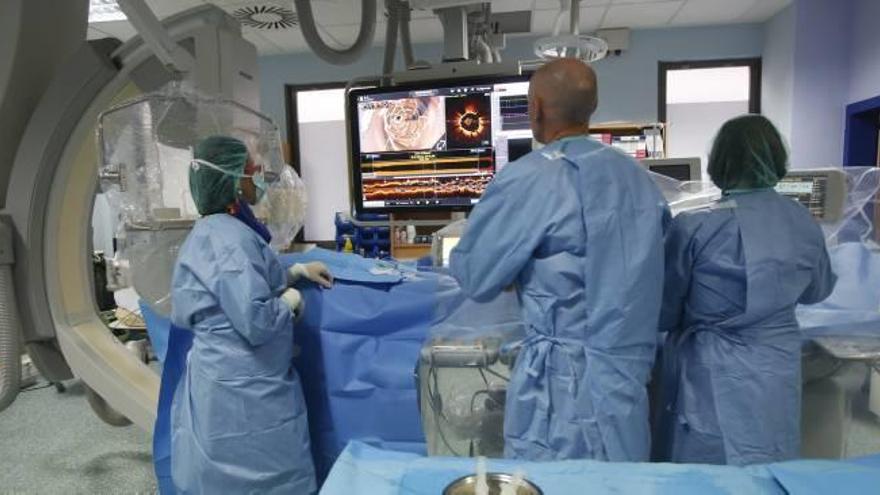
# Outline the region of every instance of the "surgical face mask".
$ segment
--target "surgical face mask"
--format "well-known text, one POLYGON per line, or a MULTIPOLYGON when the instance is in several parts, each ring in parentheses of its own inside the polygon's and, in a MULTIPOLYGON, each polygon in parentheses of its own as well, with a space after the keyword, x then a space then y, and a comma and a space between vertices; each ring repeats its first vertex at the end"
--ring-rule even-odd
POLYGON ((265 180, 265 176, 261 173, 257 173, 259 174, 249 175, 255 187, 256 191, 256 203, 260 203, 265 196, 268 186, 265 180))
MULTIPOLYGON (((247 178, 251 179, 255 187, 256 193, 255 204, 259 203, 265 198, 265 194, 268 187, 265 176, 261 168, 253 173, 235 173, 224 169, 208 161, 194 158, 191 162, 191 166, 195 171, 201 166, 206 166, 226 175, 234 177, 238 179, 247 178)), ((237 193, 241 196, 241 190, 239 186, 237 193)))

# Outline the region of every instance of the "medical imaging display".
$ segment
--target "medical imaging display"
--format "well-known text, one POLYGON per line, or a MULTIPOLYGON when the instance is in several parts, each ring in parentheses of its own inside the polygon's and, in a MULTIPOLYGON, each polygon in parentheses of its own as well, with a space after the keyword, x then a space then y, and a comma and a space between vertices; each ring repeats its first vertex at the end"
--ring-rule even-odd
POLYGON ((447 145, 451 148, 464 148, 476 146, 491 146, 491 131, 490 98, 486 95, 470 95, 461 97, 451 97, 446 99, 446 111, 447 145))
MULTIPOLYGON (((422 83, 416 86, 357 90, 350 92, 353 175, 358 211, 385 211, 416 208, 441 209, 466 209, 476 204, 497 171, 509 161, 508 143, 531 142, 531 132, 520 125, 502 130, 502 98, 513 96, 520 101, 527 96, 528 84, 525 77, 460 85, 422 83)), ((514 156, 525 154, 520 149, 514 156)))
POLYGON ((528 115, 528 99, 527 95, 517 95, 515 96, 506 96, 500 98, 500 105, 501 127, 505 130, 530 130, 530 123, 528 115))
POLYGON ((446 133, 446 126, 444 122, 444 112, 443 99, 439 97, 416 97, 370 102, 365 103, 359 107, 361 143, 361 151, 369 153, 415 150, 436 150, 445 148, 444 138, 446 133))
POLYGON ((827 178, 819 176, 814 177, 806 176, 793 176, 783 178, 775 187, 779 193, 794 199, 810 210, 811 214, 815 217, 821 219, 825 213, 825 201, 827 190, 827 178))

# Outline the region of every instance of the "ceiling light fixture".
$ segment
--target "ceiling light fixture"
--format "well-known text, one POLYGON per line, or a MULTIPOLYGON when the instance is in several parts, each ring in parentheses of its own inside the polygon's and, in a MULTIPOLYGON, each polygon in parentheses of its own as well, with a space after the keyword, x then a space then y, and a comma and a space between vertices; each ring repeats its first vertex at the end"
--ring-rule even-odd
POLYGON ((299 24, 298 16, 294 11, 287 8, 276 5, 258 5, 256 6, 248 6, 240 8, 234 11, 233 15, 242 25, 253 28, 267 30, 286 29, 294 27, 299 24))
POLYGON ((561 58, 577 58, 586 62, 591 63, 602 59, 606 57, 608 52, 608 47, 606 42, 600 38, 592 36, 567 34, 550 37, 542 38, 536 41, 534 46, 536 55, 545 60, 551 60, 561 58))
POLYGON ((90 0, 88 22, 91 23, 118 21, 127 19, 126 15, 121 10, 116 0, 90 0))
POLYGON ((554 31, 552 36, 538 39, 534 44, 535 54, 543 60, 551 60, 561 58, 576 58, 590 63, 606 58, 608 51, 608 45, 606 41, 596 36, 585 35, 579 34, 580 8, 580 0, 560 0, 561 7, 554 26, 554 31), (562 19, 566 13, 568 9, 570 21, 570 34, 560 34, 562 19))

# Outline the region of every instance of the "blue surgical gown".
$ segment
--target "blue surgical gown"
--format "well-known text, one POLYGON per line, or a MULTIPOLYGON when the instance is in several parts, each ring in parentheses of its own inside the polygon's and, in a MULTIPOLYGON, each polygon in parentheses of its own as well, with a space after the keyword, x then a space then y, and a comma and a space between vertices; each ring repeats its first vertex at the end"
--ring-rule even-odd
POLYGON ((667 204, 646 171, 630 157, 585 136, 557 141, 506 166, 497 175, 470 216, 463 238, 451 254, 451 271, 466 294, 478 301, 490 299, 509 286, 516 285, 523 310, 527 336, 516 362, 508 388, 504 428, 506 457, 530 460, 594 459, 616 461, 645 461, 649 458, 650 440, 646 387, 654 357, 663 278, 663 232, 669 217, 667 204))
POLYGON ((801 375, 801 336, 795 316, 795 305, 817 303, 831 294, 836 278, 831 270, 822 232, 805 208, 771 190, 729 195, 709 209, 677 215, 666 238, 666 278, 660 330, 669 332, 664 349, 661 410, 656 439, 656 458, 663 461, 744 465, 780 461, 798 457, 800 441, 801 375))
POLYGON ((292 312, 279 298, 286 287, 286 272, 273 251, 257 233, 240 220, 225 214, 216 214, 199 219, 179 252, 172 283, 172 322, 179 327, 191 329, 195 334, 185 373, 175 393, 172 405, 172 478, 179 493, 314 493, 316 485, 310 450, 306 410, 299 379, 293 366, 294 320, 292 312))

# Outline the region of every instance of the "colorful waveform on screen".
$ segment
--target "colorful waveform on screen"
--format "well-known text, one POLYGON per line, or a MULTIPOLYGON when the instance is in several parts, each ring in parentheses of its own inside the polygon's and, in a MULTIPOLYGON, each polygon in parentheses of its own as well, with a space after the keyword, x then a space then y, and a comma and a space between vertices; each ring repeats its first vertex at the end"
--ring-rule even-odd
POLYGON ((493 169, 493 158, 489 155, 483 156, 451 157, 431 157, 427 159, 418 158, 370 162, 363 162, 361 169, 364 176, 383 177, 414 176, 421 175, 458 175, 480 173, 491 173, 493 169))
POLYGON ((501 97, 499 102, 501 121, 501 127, 503 131, 522 130, 526 130, 530 129, 530 124, 528 114, 528 98, 524 95, 512 96, 501 97))
POLYGON ((442 177, 364 181, 363 188, 364 201, 388 200, 443 199, 448 198, 480 198, 493 176, 487 176, 461 177, 442 177))

